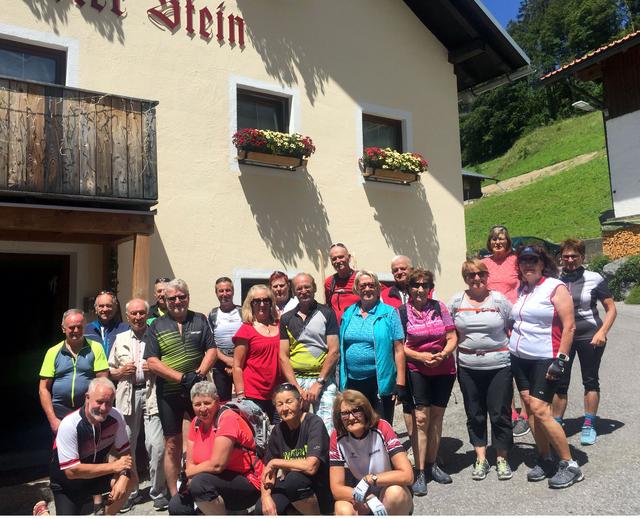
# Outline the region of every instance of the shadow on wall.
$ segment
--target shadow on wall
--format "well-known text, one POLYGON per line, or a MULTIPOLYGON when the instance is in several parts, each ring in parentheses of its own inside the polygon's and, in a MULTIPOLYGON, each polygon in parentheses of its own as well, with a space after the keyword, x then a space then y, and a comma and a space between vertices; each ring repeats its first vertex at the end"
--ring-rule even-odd
POLYGON ((379 223, 381 232, 390 248, 397 254, 405 255, 412 259, 414 266, 419 266, 432 271, 436 273, 440 271, 439 252, 439 244, 436 227, 424 185, 419 182, 409 187, 405 186, 390 186, 386 184, 370 182, 365 182, 364 187, 365 193, 371 207, 375 209, 374 219, 379 223), (398 219, 398 208, 402 208, 403 213, 410 216, 404 219, 398 219))
POLYGON ((126 16, 126 8, 123 1, 120 5, 125 14, 120 16, 111 11, 115 4, 109 0, 96 3, 105 7, 100 11, 93 7, 91 2, 86 1, 84 6, 80 7, 71 0, 56 1, 30 0, 21 0, 26 4, 37 19, 48 24, 56 34, 60 34, 59 25, 67 25, 71 9, 78 10, 87 23, 91 24, 102 37, 112 42, 117 40, 120 44, 124 44, 125 38, 123 26, 123 21, 126 16))
MULTIPOLYGON (((156 278, 163 277, 167 277, 173 279, 180 276, 175 274, 161 236, 156 224, 154 232, 151 242, 150 271, 150 292, 149 290, 150 299, 153 299, 153 285, 156 278)), ((183 273, 185 276, 187 273, 183 273)))
POLYGON ((320 269, 322 261, 317 251, 325 252, 332 242, 328 230, 328 217, 321 196, 311 175, 302 168, 294 172, 270 170, 255 166, 241 165, 240 183, 255 219, 258 232, 271 251, 274 257, 280 260, 286 268, 296 267, 299 260, 306 256, 312 260, 316 269, 320 269))

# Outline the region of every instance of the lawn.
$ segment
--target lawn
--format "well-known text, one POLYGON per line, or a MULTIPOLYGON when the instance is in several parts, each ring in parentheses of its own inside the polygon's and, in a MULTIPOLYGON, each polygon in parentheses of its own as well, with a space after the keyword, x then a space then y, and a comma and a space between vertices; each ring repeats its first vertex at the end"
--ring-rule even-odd
POLYGON ((568 237, 591 238, 600 236, 599 216, 604 211, 610 209, 612 205, 606 155, 557 175, 548 177, 516 190, 478 200, 465 208, 467 250, 472 253, 485 246, 487 234, 491 226, 498 224, 506 225, 512 236, 524 235, 541 237, 557 243, 568 237))
POLYGON ((597 112, 561 121, 549 126, 539 128, 517 140, 509 151, 500 157, 478 165, 465 166, 464 168, 503 180, 512 177, 564 161, 585 153, 602 150, 605 148, 604 132, 601 112, 597 112))

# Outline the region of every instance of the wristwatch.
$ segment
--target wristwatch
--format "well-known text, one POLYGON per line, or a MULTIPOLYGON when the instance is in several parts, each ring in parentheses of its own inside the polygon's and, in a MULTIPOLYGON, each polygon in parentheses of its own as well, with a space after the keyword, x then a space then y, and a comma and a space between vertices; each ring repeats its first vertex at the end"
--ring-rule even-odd
POLYGON ((563 353, 559 353, 557 357, 560 361, 561 360, 565 362, 568 362, 570 359, 571 358, 567 355, 563 353))
POLYGON ((377 481, 378 477, 376 474, 371 474, 370 477, 372 487, 377 485, 377 481))
POLYGON ((316 380, 316 382, 323 386, 326 384, 326 379, 322 378, 323 377, 318 377, 316 380))

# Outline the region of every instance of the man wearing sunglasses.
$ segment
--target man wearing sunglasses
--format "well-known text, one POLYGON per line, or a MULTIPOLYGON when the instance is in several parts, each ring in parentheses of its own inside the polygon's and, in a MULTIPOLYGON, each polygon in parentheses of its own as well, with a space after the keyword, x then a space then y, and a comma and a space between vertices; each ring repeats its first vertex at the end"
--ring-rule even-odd
POLYGON ((213 336, 206 317, 202 314, 189 310, 189 290, 187 285, 182 279, 175 279, 166 284, 165 295, 168 311, 166 315, 155 320, 149 326, 144 336, 145 346, 144 358, 148 363, 150 370, 157 375, 157 396, 159 413, 165 440, 164 468, 168 487, 172 497, 177 491, 177 482, 183 448, 183 420, 192 419, 194 415, 190 397, 190 391, 194 384, 204 379, 216 360, 216 350, 213 336))
POLYGON ((84 336, 101 344, 108 359, 110 350, 118 334, 128 330, 129 328, 128 324, 121 322, 119 311, 119 304, 114 292, 107 290, 102 290, 97 294, 94 304, 96 319, 85 326, 84 332, 84 336))

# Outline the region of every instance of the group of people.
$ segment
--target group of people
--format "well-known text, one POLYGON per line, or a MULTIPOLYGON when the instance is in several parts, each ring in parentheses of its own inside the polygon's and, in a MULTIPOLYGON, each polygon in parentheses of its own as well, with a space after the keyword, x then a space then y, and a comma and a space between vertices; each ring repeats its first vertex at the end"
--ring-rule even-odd
POLYGON ((241 307, 235 304, 233 280, 223 276, 214 281, 218 304, 207 316, 189 309, 189 288, 182 279, 159 278, 154 285, 155 305, 134 298, 125 305, 126 324, 118 321, 118 299, 109 291, 100 292, 95 299, 96 320, 86 325, 83 311, 70 308, 61 319, 65 340, 47 350, 40 374, 40 400, 55 437, 50 480, 58 514, 84 514, 93 507, 108 513, 130 510, 138 497, 138 468, 134 454, 140 431, 144 430, 154 508, 178 515, 217 514, 254 507, 257 514, 409 515, 413 510, 412 496, 426 496, 429 480, 445 485, 453 480, 438 460, 444 413, 457 377, 464 400, 469 438, 476 454, 471 478, 484 480, 492 469, 487 455, 489 421, 499 481, 513 477, 508 461, 515 427, 526 418, 535 439, 539 459, 527 474, 528 481, 548 480, 550 488, 565 488, 584 478, 571 454, 563 427, 572 362, 578 354, 585 391, 585 417, 580 442, 586 446, 596 442, 596 419, 599 396, 598 372, 608 333, 617 313, 604 278, 583 268, 584 243, 569 239, 561 244, 562 272, 542 247, 532 245, 513 250, 507 228, 492 227, 487 241, 490 257, 465 261, 460 272, 467 287, 446 304, 436 299, 434 273, 414 266, 406 256, 397 256, 390 262, 394 283, 384 288, 373 271, 352 269, 350 254, 342 242, 332 245, 328 254, 336 273, 324 280, 325 305, 316 300, 317 285, 308 272, 289 277, 276 270, 265 284, 251 286, 241 307), (413 452, 414 468, 393 428, 395 405, 401 405, 413 452), (513 382, 519 394, 522 410, 515 410, 513 382), (267 425, 268 437, 258 432, 260 417, 267 425), (604 321, 598 316, 597 301, 605 305, 604 321))

